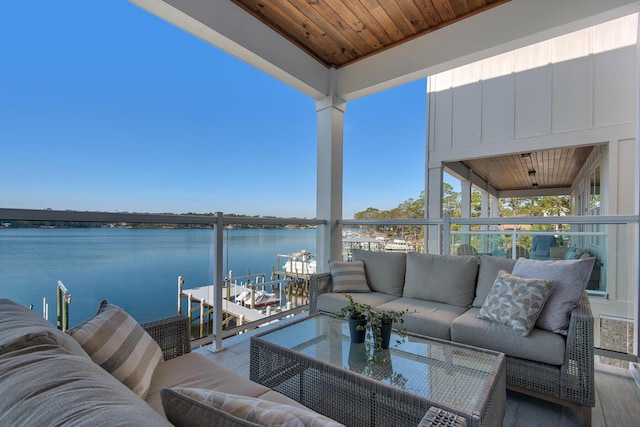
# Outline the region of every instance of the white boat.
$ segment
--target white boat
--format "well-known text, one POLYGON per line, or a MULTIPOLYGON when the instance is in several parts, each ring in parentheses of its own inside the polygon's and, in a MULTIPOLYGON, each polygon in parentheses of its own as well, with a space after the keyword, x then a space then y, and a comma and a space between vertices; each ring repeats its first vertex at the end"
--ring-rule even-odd
POLYGON ((287 262, 282 266, 283 270, 287 273, 304 274, 316 274, 316 260, 312 258, 315 256, 306 250, 302 250, 302 251, 289 255, 287 262))
MULTIPOLYGON (((273 293, 269 293, 263 290, 256 290, 255 292, 254 307, 258 308, 273 305, 279 305, 281 300, 277 294, 273 293)), ((251 290, 245 290, 238 295, 235 299, 235 303, 247 306, 251 306, 251 290)))
POLYGON ((409 252, 414 250, 414 246, 413 243, 400 239, 395 239, 390 243, 385 244, 385 251, 396 251, 409 252))

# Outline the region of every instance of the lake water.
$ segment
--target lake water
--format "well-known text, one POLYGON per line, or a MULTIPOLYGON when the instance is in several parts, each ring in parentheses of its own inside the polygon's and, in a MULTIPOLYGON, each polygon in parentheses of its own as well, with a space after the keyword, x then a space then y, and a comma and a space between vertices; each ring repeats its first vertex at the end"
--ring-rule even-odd
MULTIPOLYGON (((212 230, 192 229, 141 229, 75 228, 71 229, 0 229, 0 298, 8 298, 41 312, 43 296, 48 300, 50 321, 55 322, 56 311, 55 298, 57 281, 62 281, 73 297, 69 312, 69 324, 73 326, 94 314, 101 300, 105 299, 123 308, 140 323, 177 314, 177 277, 182 276, 185 281, 185 288, 203 286, 211 283, 212 230)), ((232 269, 234 277, 246 275, 249 267, 252 273, 270 273, 277 265, 277 254, 288 254, 302 250, 315 251, 316 229, 233 229, 224 231, 225 241, 224 258, 225 272, 232 269)))

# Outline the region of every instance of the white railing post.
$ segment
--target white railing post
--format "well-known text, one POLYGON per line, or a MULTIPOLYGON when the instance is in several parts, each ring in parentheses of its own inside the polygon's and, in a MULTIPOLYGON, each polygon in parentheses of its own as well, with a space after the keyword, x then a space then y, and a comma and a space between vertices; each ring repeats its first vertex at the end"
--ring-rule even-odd
POLYGON ((223 285, 224 281, 223 272, 223 263, 224 217, 222 212, 216 212, 216 222, 214 226, 215 237, 213 247, 214 256, 213 257, 213 290, 214 294, 212 299, 214 308, 213 319, 213 328, 215 336, 214 344, 211 346, 210 351, 217 352, 223 350, 222 341, 222 334, 223 318, 222 314, 223 306, 223 285))
POLYGON ((182 289, 184 282, 184 280, 182 276, 178 276, 178 291, 177 314, 180 315, 182 311, 181 309, 182 289))
POLYGON ((449 215, 444 215, 443 220, 443 245, 442 254, 447 255, 451 255, 451 224, 450 219, 451 219, 449 215))

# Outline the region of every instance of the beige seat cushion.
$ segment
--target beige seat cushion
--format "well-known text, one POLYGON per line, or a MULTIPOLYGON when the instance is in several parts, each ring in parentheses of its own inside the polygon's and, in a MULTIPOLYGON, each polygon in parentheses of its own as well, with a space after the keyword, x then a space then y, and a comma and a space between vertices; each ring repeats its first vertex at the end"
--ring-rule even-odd
POLYGON ((188 388, 198 388, 223 391, 229 393, 253 397, 260 397, 271 389, 253 382, 233 372, 210 360, 203 355, 196 352, 192 352, 182 356, 166 361, 158 366, 154 372, 146 399, 147 403, 158 412, 164 415, 160 394, 161 388, 173 388, 177 387, 188 388))
POLYGON ((491 321, 477 318, 480 309, 474 308, 455 319, 451 326, 451 337, 452 341, 501 352, 509 356, 556 365, 564 364, 565 344, 565 339, 562 335, 537 328, 532 329, 528 336, 522 336, 510 328, 491 321))
MULTIPOLYGON (((326 293, 324 294, 320 294, 317 299, 317 306, 319 311, 336 314, 339 313, 342 308, 347 306, 348 301, 344 293, 326 293)), ((367 293, 356 293, 350 294, 356 303, 367 304, 373 307, 395 300, 398 297, 386 293, 376 292, 371 292, 367 293)))
POLYGON ((410 311, 404 315, 404 326, 409 331, 416 334, 448 340, 450 340, 450 325, 452 321, 466 311, 466 308, 442 303, 411 298, 404 298, 404 297, 378 306, 375 310, 390 310, 401 311, 405 309, 410 311))

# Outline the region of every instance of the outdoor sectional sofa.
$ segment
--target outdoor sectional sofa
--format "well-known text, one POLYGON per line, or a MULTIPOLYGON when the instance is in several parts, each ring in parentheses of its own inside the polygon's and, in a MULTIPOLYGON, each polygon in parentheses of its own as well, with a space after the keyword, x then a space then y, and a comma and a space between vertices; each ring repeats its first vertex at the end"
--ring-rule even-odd
POLYGON ((595 405, 594 385, 593 318, 585 289, 593 264, 593 258, 565 261, 540 261, 525 259, 514 260, 489 256, 457 256, 353 250, 351 263, 330 261, 331 272, 315 275, 310 282, 310 312, 338 313, 347 303, 345 293, 351 294, 355 301, 371 305, 376 310, 410 310, 404 317, 404 325, 408 332, 457 342, 501 352, 506 355, 507 388, 581 409, 584 425, 591 423, 591 407, 595 405), (511 286, 526 289, 532 285, 550 288, 544 300, 538 302, 537 313, 528 314, 524 319, 509 317, 509 310, 515 296, 503 291, 511 286), (498 305, 509 308, 504 312, 486 314, 496 303, 496 294, 498 305), (522 321, 531 323, 527 331, 522 330, 522 321))
POLYGON ((316 426, 334 426, 338 424, 309 410, 292 399, 226 369, 191 349, 188 318, 179 316, 140 325, 116 306, 103 302, 97 315, 65 334, 36 313, 8 299, 0 299, 0 425, 5 426, 171 426, 257 426, 256 420, 248 421, 234 415, 245 415, 248 411, 270 417, 260 423, 270 425, 281 419, 302 418, 316 426))

